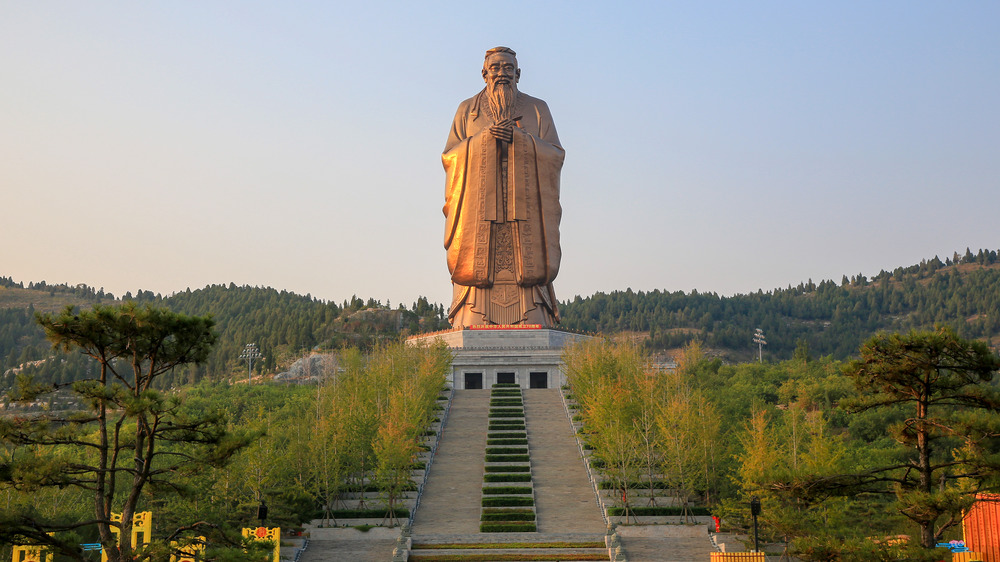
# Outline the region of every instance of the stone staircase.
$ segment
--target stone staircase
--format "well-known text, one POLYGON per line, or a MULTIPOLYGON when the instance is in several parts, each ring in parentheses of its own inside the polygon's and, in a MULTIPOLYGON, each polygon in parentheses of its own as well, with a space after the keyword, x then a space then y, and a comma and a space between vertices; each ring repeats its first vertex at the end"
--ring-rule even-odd
POLYGON ((490 390, 459 390, 455 392, 449 417, 412 528, 411 561, 458 560, 490 560, 502 555, 503 559, 580 561, 609 560, 609 552, 605 542, 606 525, 573 438, 573 430, 566 416, 558 389, 525 389, 522 394, 535 503, 537 532, 493 533, 478 532, 488 421, 490 390))

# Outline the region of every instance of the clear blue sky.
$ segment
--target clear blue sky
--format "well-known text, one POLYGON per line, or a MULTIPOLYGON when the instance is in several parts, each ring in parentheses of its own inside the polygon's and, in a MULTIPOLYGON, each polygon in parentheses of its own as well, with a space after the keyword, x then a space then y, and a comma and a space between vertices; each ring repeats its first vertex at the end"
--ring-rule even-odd
POLYGON ((353 295, 410 304, 419 294, 446 303, 451 291, 442 247, 444 174, 439 159, 457 103, 481 89, 483 51, 504 44, 519 52, 522 90, 548 101, 567 154, 562 181, 564 263, 554 288, 561 299, 623 288, 741 293, 907 265, 957 250, 1000 247, 1000 2, 518 2, 477 3, 355 2, 27 2, 0 0, 0 274, 24 281, 84 283, 119 294, 144 289, 166 294, 215 282, 271 286, 338 302, 353 295))

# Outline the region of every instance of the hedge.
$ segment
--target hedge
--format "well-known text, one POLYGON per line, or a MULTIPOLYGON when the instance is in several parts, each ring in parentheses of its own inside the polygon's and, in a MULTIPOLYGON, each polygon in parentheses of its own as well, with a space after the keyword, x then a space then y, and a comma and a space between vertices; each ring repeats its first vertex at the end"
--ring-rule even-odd
POLYGON ((481 521, 535 521, 536 517, 534 512, 500 511, 502 512, 490 513, 483 513, 481 516, 481 521))
POLYGON ((488 434, 488 438, 493 439, 499 439, 522 438, 526 438, 527 436, 526 432, 498 432, 490 431, 488 434))
POLYGON ((498 486, 494 487, 483 487, 481 492, 485 495, 524 494, 532 494, 533 490, 531 486, 498 486))
POLYGON ((530 474, 522 473, 509 474, 499 473, 489 473, 484 475, 484 482, 531 482, 532 479, 530 474))
MULTIPOLYGON (((669 489, 674 488, 669 483, 661 481, 653 481, 651 487, 649 482, 636 481, 628 483, 628 489, 640 490, 653 488, 654 489, 669 489)), ((599 482, 598 489, 607 490, 616 489, 616 484, 609 480, 606 480, 599 482)))
MULTIPOLYGON (((366 509, 364 510, 352 509, 333 510, 330 515, 335 518, 342 518, 346 519, 359 518, 384 518, 390 510, 384 509, 366 509)), ((397 508, 393 510, 394 515, 399 518, 409 518, 409 512, 407 509, 397 508)))
POLYGON ((489 414, 489 418, 497 418, 501 417, 504 418, 523 418, 524 416, 523 411, 497 411, 491 410, 489 414))
POLYGON ((507 514, 511 513, 534 514, 534 510, 530 509, 504 508, 487 508, 482 508, 482 512, 488 514, 499 513, 503 513, 507 514))
POLYGON ((488 438, 487 445, 527 445, 528 443, 527 438, 494 438, 492 439, 488 438))
POLYGON ((498 383, 494 384, 493 388, 519 388, 519 385, 516 383, 498 383))
POLYGON ((490 420, 490 426, 497 425, 523 425, 524 423, 523 421, 515 420, 490 420))
POLYGON ((524 465, 519 465, 515 466, 485 466, 485 472, 501 473, 530 472, 530 466, 524 465))
POLYGON ((487 454, 485 457, 485 462, 501 463, 508 462, 529 462, 529 455, 526 454, 522 455, 499 455, 487 454))
POLYGON ((508 431, 515 430, 526 431, 526 427, 523 421, 515 420, 491 420, 491 425, 489 426, 488 431, 508 431), (492 422, 496 422, 501 421, 508 422, 518 422, 514 424, 500 425, 494 425, 492 422))
MULTIPOLYGON (((637 516, 679 516, 683 515, 683 508, 675 506, 668 507, 649 506, 645 507, 633 507, 629 509, 630 514, 637 516)), ((705 507, 688 507, 689 515, 700 516, 707 516, 711 515, 709 508, 705 507)), ((610 507, 608 510, 608 516, 623 516, 625 512, 624 508, 620 507, 610 507)))
POLYGON ((502 496, 498 497, 483 497, 480 504, 484 507, 509 507, 532 506, 534 505, 534 501, 532 497, 516 496, 502 496))
POLYGON ((504 523, 502 522, 492 522, 488 523, 480 523, 480 532, 536 532, 537 528, 535 523, 517 522, 504 523))
POLYGON ((492 407, 513 406, 523 406, 523 401, 519 398, 492 398, 489 405, 492 407))
MULTIPOLYGON (((348 493, 371 492, 378 492, 383 489, 379 486, 373 483, 369 483, 362 486, 356 485, 347 485, 341 488, 340 491, 348 493)), ((417 484, 411 481, 408 483, 403 485, 402 490, 405 491, 413 491, 417 490, 417 484)))
POLYGON ((527 447, 487 447, 485 451, 487 455, 525 455, 529 453, 527 447))
POLYGON ((520 389, 496 389, 491 392, 491 397, 502 397, 515 396, 519 397, 522 396, 520 389))

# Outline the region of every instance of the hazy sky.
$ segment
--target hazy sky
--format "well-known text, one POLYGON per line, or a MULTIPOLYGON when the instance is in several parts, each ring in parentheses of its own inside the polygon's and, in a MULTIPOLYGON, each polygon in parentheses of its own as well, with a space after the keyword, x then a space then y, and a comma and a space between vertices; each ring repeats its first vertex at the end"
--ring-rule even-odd
POLYGON ((519 89, 548 101, 567 155, 562 178, 562 268, 554 287, 560 299, 618 289, 710 291, 728 295, 908 265, 957 250, 1000 247, 1000 2, 903 1, 853 2, 347 2, 73 2, 0 0, 0 274, 22 281, 85 283, 117 294, 144 289, 166 294, 216 282, 269 286, 340 302, 353 294, 409 304, 420 294, 445 304, 451 293, 442 245, 444 173, 439 159, 457 103, 480 90, 483 52, 499 44, 516 49, 522 73, 519 89))

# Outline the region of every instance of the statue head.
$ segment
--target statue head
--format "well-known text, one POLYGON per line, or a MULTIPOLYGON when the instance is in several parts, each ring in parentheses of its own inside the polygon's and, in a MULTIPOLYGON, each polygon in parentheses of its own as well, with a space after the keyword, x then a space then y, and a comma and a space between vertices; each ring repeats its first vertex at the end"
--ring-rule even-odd
POLYGON ((518 67, 515 51, 507 47, 498 46, 487 51, 485 56, 482 74, 484 79, 488 86, 492 87, 499 83, 509 83, 516 89, 516 84, 519 80, 520 70, 518 67))

